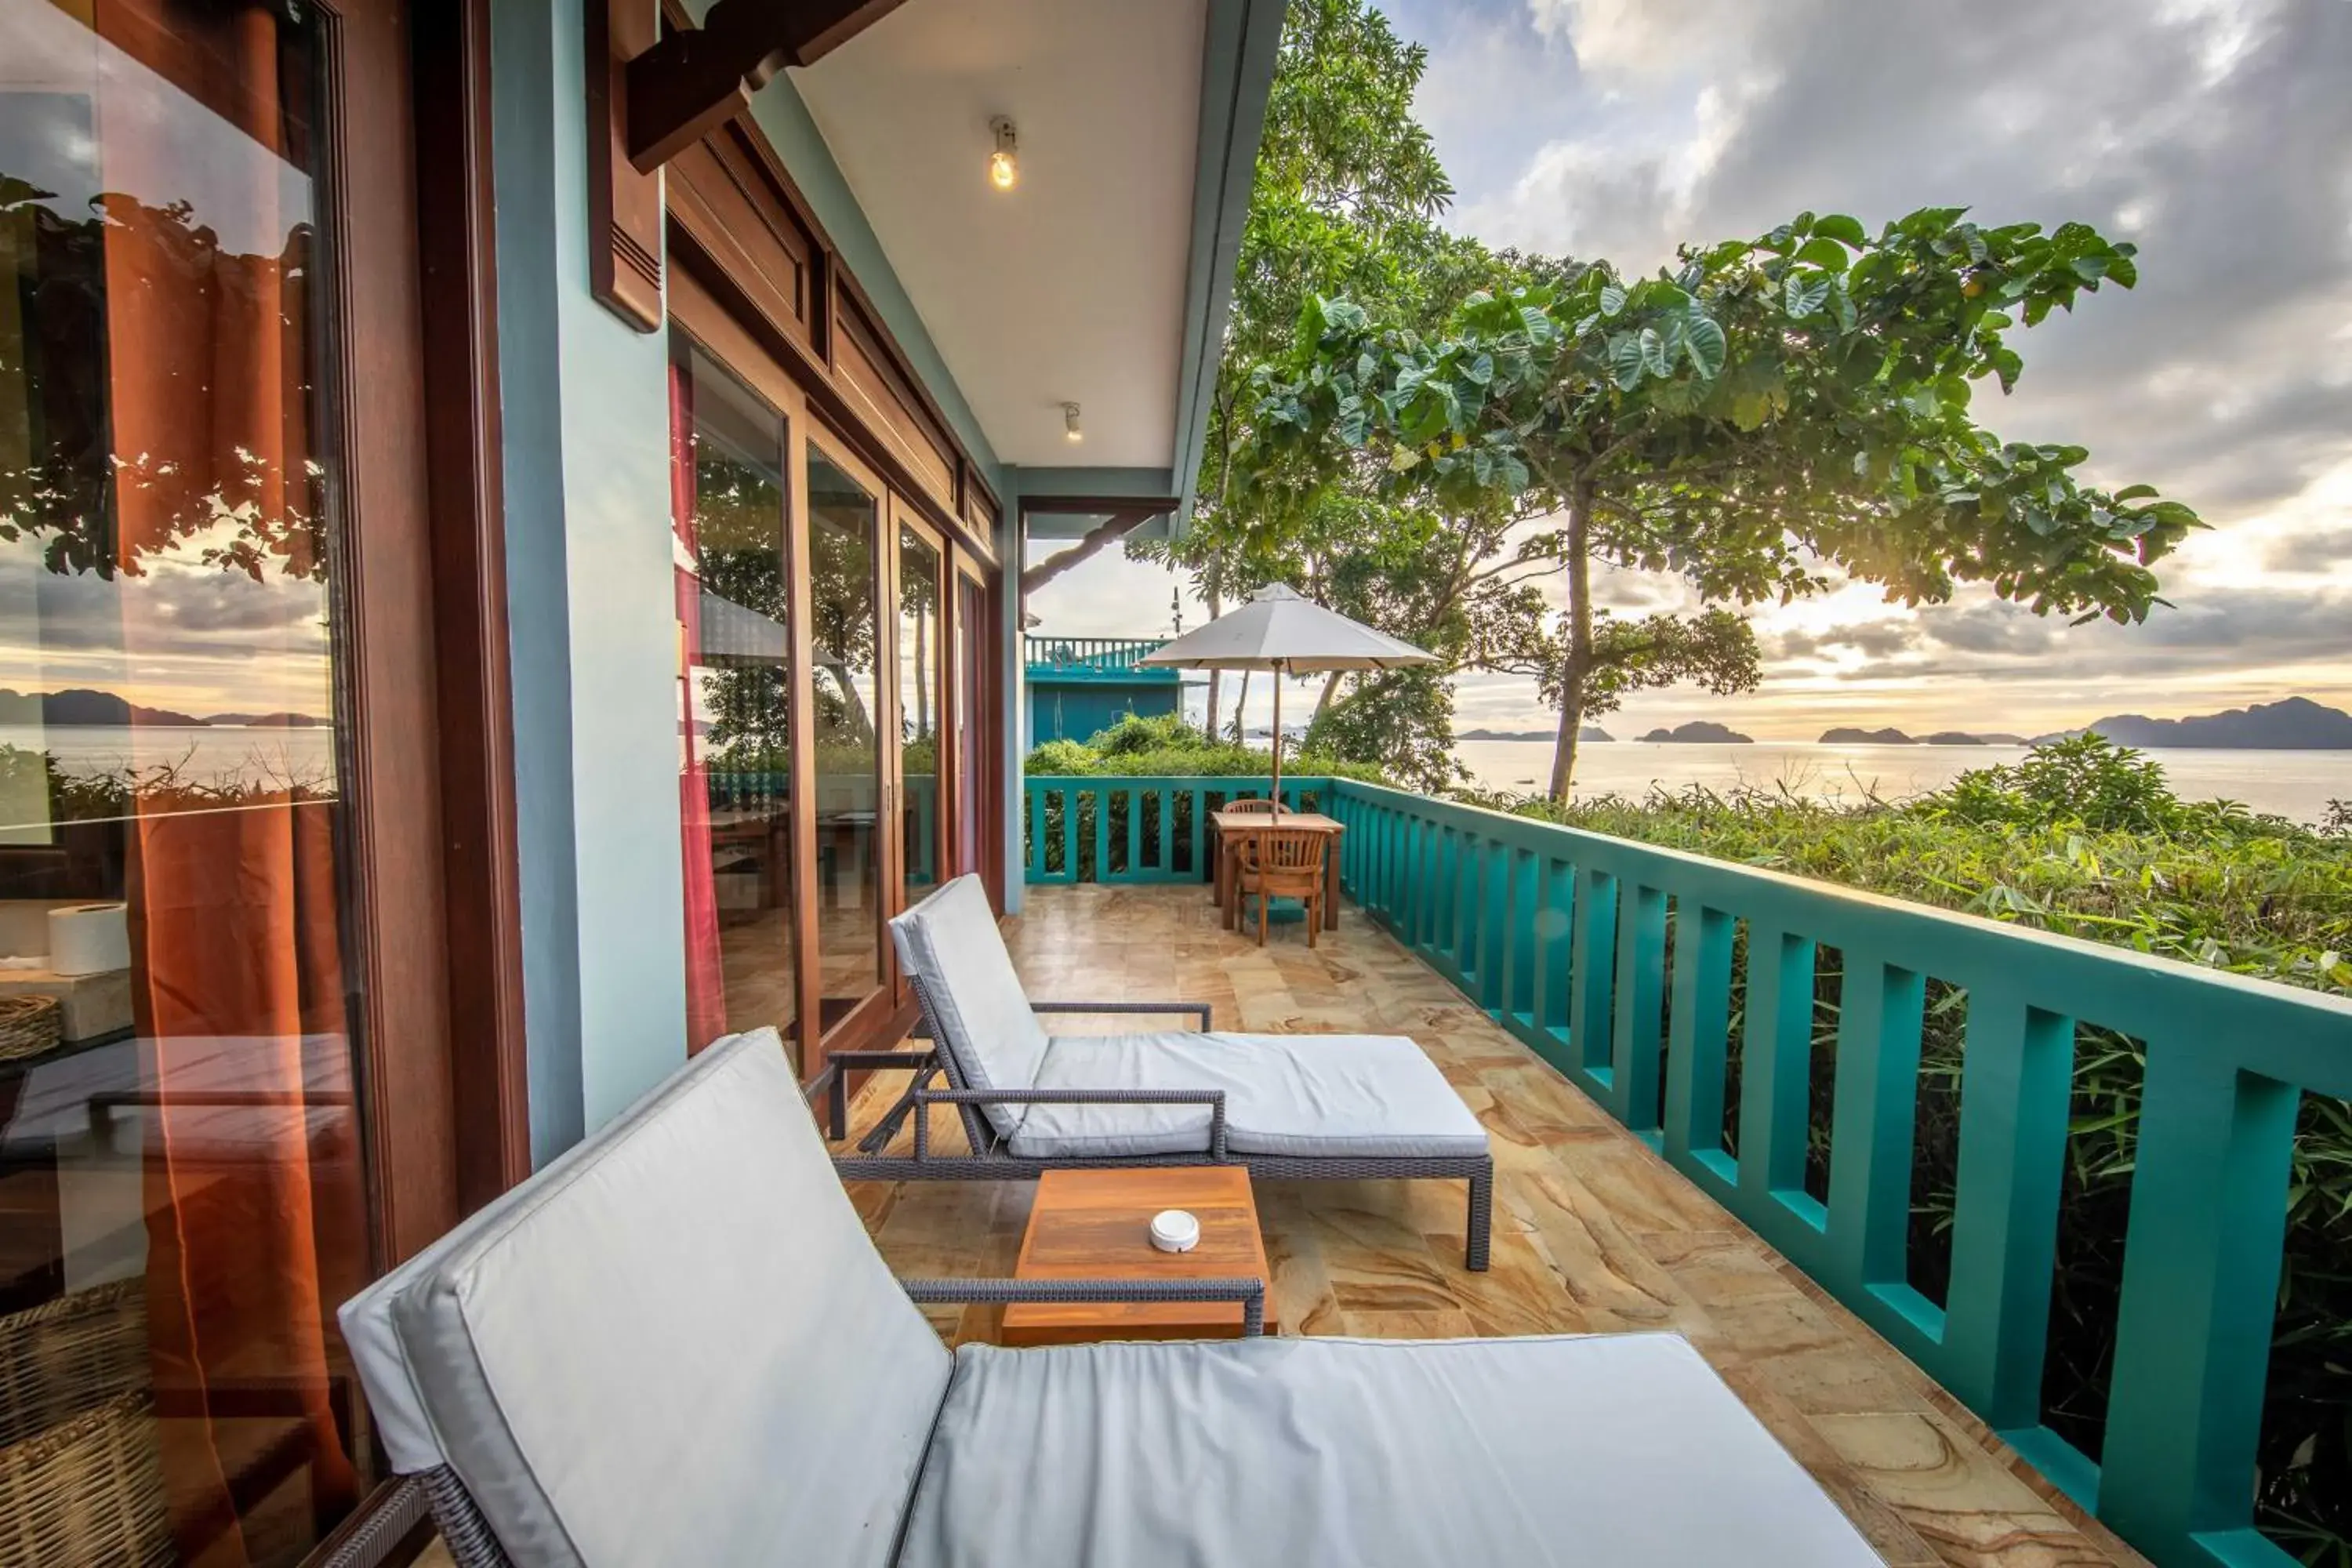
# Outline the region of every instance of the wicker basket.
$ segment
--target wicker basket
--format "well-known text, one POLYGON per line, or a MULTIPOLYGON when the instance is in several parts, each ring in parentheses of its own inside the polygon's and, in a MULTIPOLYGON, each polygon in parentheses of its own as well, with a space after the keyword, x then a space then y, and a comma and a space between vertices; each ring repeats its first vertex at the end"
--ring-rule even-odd
POLYGON ((42 994, 27 994, 0 998, 0 1061, 20 1059, 43 1054, 57 1047, 61 1040, 62 1010, 57 997, 42 994))
POLYGON ((31 1309, 0 1318, 0 1447, 20 1442, 131 1392, 145 1388, 150 1378, 143 1279, 134 1278, 71 1293, 31 1309))
POLYGON ((125 1394, 31 1438, 0 1449, 0 1563, 41 1564, 45 1568, 166 1568, 173 1560, 166 1501, 157 1455, 155 1417, 146 1394, 125 1394))

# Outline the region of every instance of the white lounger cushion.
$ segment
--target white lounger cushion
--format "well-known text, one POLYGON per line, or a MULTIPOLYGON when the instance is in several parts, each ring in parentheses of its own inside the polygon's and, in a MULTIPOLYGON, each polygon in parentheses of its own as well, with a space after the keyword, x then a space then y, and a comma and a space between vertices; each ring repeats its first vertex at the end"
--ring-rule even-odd
MULTIPOLYGON (((1048 1039, 1020 984, 978 876, 967 874, 949 882, 890 922, 902 969, 923 982, 931 1014, 970 1084, 974 1089, 1022 1089, 1034 1087, 1048 1039)), ((1024 1107, 989 1105, 983 1110, 1000 1133, 1009 1133, 1020 1123, 1024 1107)))
POLYGON ((1420 1342, 1271 1339, 1211 1343, 1124 1343, 1016 1352, 964 1347, 916 1495, 900 1568, 1036 1568, 1042 1564, 1117 1564, 1120 1568, 1430 1568, 1453 1563, 1637 1568, 1737 1563, 1746 1568, 1863 1568, 1881 1562, 1832 1502, 1678 1335, 1420 1342))
MULTIPOLYGON (((1477 1157, 1488 1152, 1486 1131, 1415 1042, 1397 1036, 1164 1033, 1053 1037, 1036 1079, 1038 1088, 1192 1089, 1225 1090, 1228 1149, 1232 1153, 1336 1157, 1477 1157)), ((1030 1158, 1146 1155, 1207 1151, 1211 1108, 1189 1104, 1139 1106, 1038 1104, 1032 1106, 1009 1142, 1013 1154, 1030 1158)))
POLYGON ((505 1198, 344 1307, 340 1319, 401 1471, 451 1464, 518 1568, 643 1563, 881 1565, 886 1562, 950 1372, 951 1358, 873 1248, 820 1142, 775 1030, 720 1040, 655 1092, 505 1198))

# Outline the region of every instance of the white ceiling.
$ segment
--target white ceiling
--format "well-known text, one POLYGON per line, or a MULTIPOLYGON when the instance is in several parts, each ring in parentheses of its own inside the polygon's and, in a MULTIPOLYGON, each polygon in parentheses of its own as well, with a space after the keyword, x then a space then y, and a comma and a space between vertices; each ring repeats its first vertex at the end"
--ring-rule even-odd
POLYGON ((898 274, 1001 460, 1030 467, 1169 467, 1172 462, 1193 199, 1206 0, 912 0, 793 79, 898 274), (1020 182, 1009 194, 988 182, 991 118, 1003 114, 1017 125, 1020 182), (1066 440, 1062 403, 1083 405, 1084 443, 1066 440))

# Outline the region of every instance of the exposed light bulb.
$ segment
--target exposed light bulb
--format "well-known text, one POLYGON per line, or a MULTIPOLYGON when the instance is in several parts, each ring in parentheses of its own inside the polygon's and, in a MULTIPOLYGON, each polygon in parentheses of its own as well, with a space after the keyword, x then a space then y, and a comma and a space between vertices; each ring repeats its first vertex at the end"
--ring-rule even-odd
POLYGON ((996 142, 989 161, 989 178, 996 189, 1009 191, 1018 183, 1017 143, 1014 127, 1011 120, 1000 116, 991 121, 991 129, 996 142))
POLYGON ((1075 402, 1067 402, 1063 405, 1066 421, 1066 440, 1074 444, 1083 441, 1083 431, 1081 422, 1080 405, 1075 402))

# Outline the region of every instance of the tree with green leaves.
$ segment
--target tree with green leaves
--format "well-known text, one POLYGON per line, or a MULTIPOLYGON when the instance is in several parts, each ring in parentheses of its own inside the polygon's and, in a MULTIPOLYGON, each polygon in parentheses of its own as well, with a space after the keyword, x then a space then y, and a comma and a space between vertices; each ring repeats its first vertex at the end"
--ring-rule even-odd
MULTIPOLYGON (((1288 13, 1235 279, 1234 293, 1188 534, 1177 541, 1129 542, 1129 555, 1185 570, 1214 616, 1232 599, 1279 580, 1322 604, 1451 657, 1477 644, 1471 627, 1541 609, 1474 575, 1488 549, 1464 552, 1465 531, 1489 546, 1508 517, 1482 523, 1390 497, 1376 484, 1326 488, 1307 506, 1276 509, 1235 489, 1233 454, 1250 440, 1251 367, 1286 349, 1302 305, 1319 295, 1343 295, 1376 304, 1383 313, 1434 331, 1467 296, 1507 277, 1484 246, 1445 231, 1436 220, 1453 194, 1430 137, 1411 112, 1426 51, 1398 37, 1383 15, 1360 0, 1300 0, 1288 13)), ((1433 763, 1450 750, 1450 695, 1443 682, 1421 677, 1405 683, 1374 678, 1365 692, 1384 721, 1354 729, 1353 754, 1391 760, 1406 774, 1437 784, 1452 775, 1433 763), (1419 693, 1410 704, 1391 700, 1408 685, 1419 693)), ((1320 719, 1332 713, 1340 682, 1333 677, 1316 710, 1320 719)), ((1209 692, 1212 726, 1222 706, 1221 684, 1213 672, 1209 692)))
POLYGON ((1805 214, 1758 238, 1683 249, 1677 268, 1634 280, 1604 262, 1465 300, 1438 333, 1380 307, 1320 295, 1305 302, 1288 350, 1252 371, 1248 442, 1234 461, 1250 504, 1277 516, 1312 510, 1324 494, 1362 489, 1463 514, 1512 509, 1551 524, 1521 537, 1512 562, 1547 566, 1564 577, 1569 609, 1555 647, 1532 653, 1561 710, 1550 795, 1566 799, 1583 718, 1631 686, 1694 674, 1709 682, 1744 678, 1722 625, 1607 626, 1592 603, 1591 563, 1682 575, 1708 602, 1787 601, 1852 579, 1877 584, 1905 605, 1944 600, 1967 581, 2042 613, 2137 623, 2159 602, 2153 565, 2200 522, 2191 510, 2142 484, 2109 491, 2082 479, 2083 447, 2003 443, 1970 414, 1979 386, 2013 387, 2023 363, 2009 337, 2106 283, 2132 287, 2135 251, 2084 225, 1980 226, 1958 208, 1931 208, 1886 225, 1874 237, 1853 217, 1805 214))

